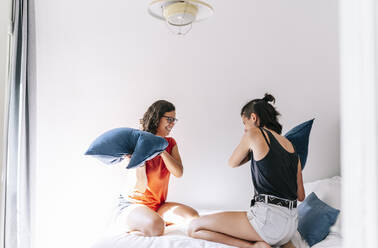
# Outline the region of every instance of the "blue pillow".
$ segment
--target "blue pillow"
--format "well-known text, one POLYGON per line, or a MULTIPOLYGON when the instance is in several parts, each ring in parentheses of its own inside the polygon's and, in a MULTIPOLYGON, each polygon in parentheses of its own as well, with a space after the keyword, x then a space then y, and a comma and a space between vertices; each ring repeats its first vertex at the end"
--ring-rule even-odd
POLYGON ((308 151, 309 137, 310 133, 313 123, 314 119, 307 121, 295 127, 289 131, 284 135, 293 145, 300 158, 302 169, 303 170, 307 160, 308 151))
POLYGON ((168 145, 168 141, 163 138, 144 131, 130 128, 115 128, 104 133, 95 139, 90 146, 84 155, 91 155, 97 158, 101 161, 107 164, 113 164, 121 162, 126 154, 132 154, 130 161, 127 167, 127 169, 133 168, 142 165, 145 161, 153 158, 165 150, 168 145))
POLYGON ((299 219, 298 224, 298 230, 302 237, 308 244, 310 247, 317 243, 324 239, 329 234, 330 228, 336 221, 340 211, 328 205, 319 199, 313 191, 298 207, 298 215, 299 219))

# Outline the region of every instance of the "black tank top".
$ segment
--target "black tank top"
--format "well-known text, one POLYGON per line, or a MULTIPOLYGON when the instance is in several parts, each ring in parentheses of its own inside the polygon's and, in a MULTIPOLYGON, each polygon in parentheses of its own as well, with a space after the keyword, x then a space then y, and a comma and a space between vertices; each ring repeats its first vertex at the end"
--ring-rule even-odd
POLYGON ((269 147, 269 151, 265 157, 259 161, 255 161, 252 152, 251 163, 251 169, 253 185, 257 194, 265 194, 287 199, 290 200, 297 200, 297 179, 298 157, 297 152, 291 153, 285 150, 270 131, 265 129, 269 137, 270 143, 268 141, 262 129, 260 129, 269 147))

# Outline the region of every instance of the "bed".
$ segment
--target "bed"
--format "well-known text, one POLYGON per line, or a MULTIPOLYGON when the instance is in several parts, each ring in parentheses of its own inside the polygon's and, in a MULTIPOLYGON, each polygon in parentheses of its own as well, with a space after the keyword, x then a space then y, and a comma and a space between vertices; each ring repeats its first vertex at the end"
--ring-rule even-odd
MULTIPOLYGON (((110 230, 90 248, 153 248, 189 248, 193 247, 210 248, 230 248, 230 246, 208 241, 190 238, 186 234, 186 228, 185 224, 180 226, 168 226, 165 231, 164 235, 159 237, 145 237, 120 233, 114 230, 110 230)), ((308 195, 312 192, 315 192, 320 199, 329 205, 340 210, 341 201, 340 197, 341 189, 341 178, 337 176, 336 177, 319 180, 305 184, 306 195, 308 195)), ((342 210, 335 224, 331 227, 331 231, 326 238, 312 247, 313 248, 342 248, 341 222, 342 210)), ((300 232, 296 232, 292 239, 294 246, 298 248, 308 248, 309 246, 301 237, 300 232)), ((205 211, 199 211, 201 215, 219 211, 205 211)))

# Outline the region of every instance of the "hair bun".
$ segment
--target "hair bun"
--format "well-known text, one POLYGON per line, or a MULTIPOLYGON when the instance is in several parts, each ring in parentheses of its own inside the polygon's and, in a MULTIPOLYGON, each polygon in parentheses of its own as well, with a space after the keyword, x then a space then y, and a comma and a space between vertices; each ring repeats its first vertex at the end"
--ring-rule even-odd
POLYGON ((271 94, 267 93, 265 93, 265 96, 261 99, 268 103, 271 102, 275 103, 275 99, 271 94))

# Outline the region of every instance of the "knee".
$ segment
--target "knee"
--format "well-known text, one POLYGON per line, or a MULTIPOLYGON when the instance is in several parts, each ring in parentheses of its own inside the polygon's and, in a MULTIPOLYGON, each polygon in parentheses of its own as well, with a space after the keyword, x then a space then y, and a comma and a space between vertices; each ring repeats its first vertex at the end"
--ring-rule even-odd
POLYGON ((198 218, 199 217, 199 213, 195 210, 193 208, 191 212, 190 210, 189 217, 189 218, 194 219, 198 218))
POLYGON ((191 223, 197 223, 192 221, 196 220, 195 219, 199 218, 199 215, 197 211, 193 209, 193 211, 188 211, 183 217, 183 221, 185 221, 190 227, 191 223))
POLYGON ((189 208, 186 212, 186 213, 182 215, 183 219, 186 223, 190 223, 195 219, 199 218, 199 215, 197 211, 191 208, 189 208))
POLYGON ((156 219, 152 219, 148 221, 142 231, 143 232, 145 236, 159 236, 163 235, 165 226, 164 220, 157 218, 156 219))

